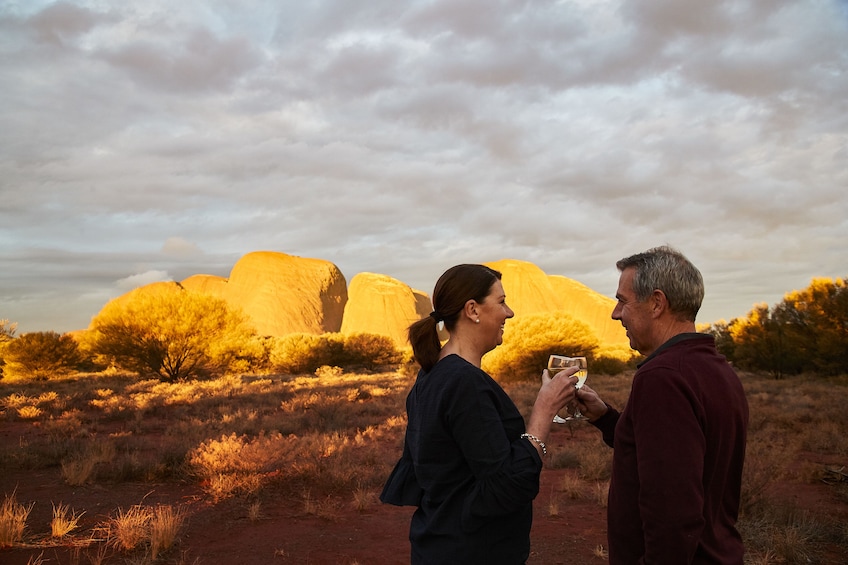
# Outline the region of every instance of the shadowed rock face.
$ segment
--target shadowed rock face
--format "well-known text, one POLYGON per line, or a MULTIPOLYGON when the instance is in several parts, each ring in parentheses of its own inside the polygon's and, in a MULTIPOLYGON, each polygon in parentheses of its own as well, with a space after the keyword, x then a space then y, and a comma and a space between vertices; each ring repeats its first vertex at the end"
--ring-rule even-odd
POLYGON ((313 333, 338 332, 341 327, 342 317, 347 299, 347 286, 344 276, 334 264, 323 260, 297 257, 277 252, 251 252, 241 258, 234 266, 228 279, 206 275, 194 275, 181 282, 186 289, 205 292, 224 298, 231 306, 239 308, 251 319, 260 335, 280 336, 292 333, 313 333))
POLYGON ((364 272, 356 275, 351 280, 348 291, 348 301, 345 307, 341 330, 342 334, 367 333, 385 335, 392 338, 399 346, 407 346, 407 328, 413 322, 429 314, 431 309, 429 297, 419 291, 414 290, 404 283, 386 275, 364 272))

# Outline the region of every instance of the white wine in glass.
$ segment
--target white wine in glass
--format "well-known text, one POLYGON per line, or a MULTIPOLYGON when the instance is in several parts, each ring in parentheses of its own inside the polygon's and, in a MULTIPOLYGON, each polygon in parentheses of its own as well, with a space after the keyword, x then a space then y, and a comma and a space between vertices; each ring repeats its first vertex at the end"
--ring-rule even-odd
MULTIPOLYGON (((569 367, 577 366, 580 369, 572 375, 578 377, 578 382, 574 384, 576 389, 582 387, 588 375, 587 365, 587 361, 585 357, 570 357, 559 355, 550 355, 548 362, 548 371, 552 378, 557 373, 569 367)), ((565 418, 555 415, 553 419, 553 423, 564 423, 573 420, 586 418, 579 412, 579 409, 575 409, 575 413, 565 418)))

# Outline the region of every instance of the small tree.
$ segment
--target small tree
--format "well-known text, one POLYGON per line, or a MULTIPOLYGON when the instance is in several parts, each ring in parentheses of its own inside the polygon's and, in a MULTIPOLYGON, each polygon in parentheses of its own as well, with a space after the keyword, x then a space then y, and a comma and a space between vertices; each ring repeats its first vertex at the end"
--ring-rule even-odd
POLYGON ((814 278, 809 287, 800 291, 793 291, 786 294, 783 301, 774 311, 783 313, 782 318, 794 329, 793 344, 799 349, 796 353, 796 362, 801 370, 815 370, 825 374, 837 374, 845 371, 848 366, 848 287, 844 279, 814 278))
POLYGON ((41 380, 71 372, 80 364, 82 358, 76 341, 69 335, 60 335, 55 331, 25 333, 16 339, 10 341, 5 345, 6 373, 41 380))
POLYGON ((506 322, 503 344, 483 357, 483 369, 502 382, 537 380, 546 366, 549 355, 556 353, 574 356, 585 356, 591 359, 598 350, 599 341, 589 326, 575 319, 563 312, 547 312, 518 317, 506 322))
POLYGON ((157 374, 161 379, 171 381, 229 370, 239 361, 259 353, 261 347, 244 315, 231 309, 223 299, 185 290, 177 283, 156 283, 139 288, 124 296, 109 302, 92 321, 86 340, 92 352, 99 355, 120 368, 142 374, 157 374))

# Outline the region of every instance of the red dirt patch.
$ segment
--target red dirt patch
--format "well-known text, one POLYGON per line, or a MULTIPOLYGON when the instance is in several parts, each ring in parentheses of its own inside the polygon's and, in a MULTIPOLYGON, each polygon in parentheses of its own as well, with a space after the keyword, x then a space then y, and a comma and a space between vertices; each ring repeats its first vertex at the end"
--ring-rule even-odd
MULTIPOLYGON (((44 563, 67 565, 92 563, 93 548, 56 544, 48 539, 53 504, 63 503, 84 514, 75 538, 78 546, 96 525, 104 523, 118 508, 127 509, 138 503, 181 505, 189 515, 177 546, 156 563, 209 565, 324 564, 402 564, 409 562, 408 524, 413 510, 374 503, 359 512, 348 499, 330 507, 323 518, 306 512, 302 495, 268 490, 260 501, 260 517, 251 521, 245 500, 230 500, 214 505, 197 485, 134 483, 72 487, 62 483, 59 468, 39 471, 12 471, 0 477, 0 488, 24 504, 35 502, 27 524, 28 545, 0 550, 0 563, 7 565, 26 565, 41 556, 44 563)), ((532 546, 529 564, 597 565, 607 562, 599 550, 606 548, 606 510, 597 502, 594 492, 586 492, 575 501, 556 491, 567 469, 544 469, 541 481, 542 489, 535 503, 535 518, 531 534, 532 546), (558 497, 558 515, 550 515, 549 504, 552 495, 558 497)), ((848 521, 848 506, 837 498, 833 487, 823 483, 803 484, 786 482, 774 485, 775 494, 801 507, 848 521)), ((582 436, 597 433, 583 424, 575 426, 575 439, 564 426, 554 429, 549 442, 553 450, 562 449, 582 436)), ((35 426, 4 423, 0 435, 3 441, 21 441, 25 433, 39 433, 35 426)), ((823 563, 848 563, 848 556, 834 549, 823 563)), ((102 564, 126 563, 126 555, 112 554, 102 564)))

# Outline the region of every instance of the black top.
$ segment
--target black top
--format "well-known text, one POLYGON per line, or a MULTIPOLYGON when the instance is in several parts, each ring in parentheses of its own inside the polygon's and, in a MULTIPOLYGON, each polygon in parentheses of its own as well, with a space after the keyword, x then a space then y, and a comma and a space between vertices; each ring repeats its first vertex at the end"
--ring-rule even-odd
POLYGON ((411 560, 413 564, 514 564, 524 563, 529 555, 533 500, 538 493, 542 462, 534 445, 520 436, 525 430, 524 420, 512 400, 489 375, 456 355, 451 355, 438 362, 429 373, 421 372, 407 399, 408 424, 404 446, 404 455, 389 478, 381 498, 385 503, 418 505, 410 526, 411 560))

